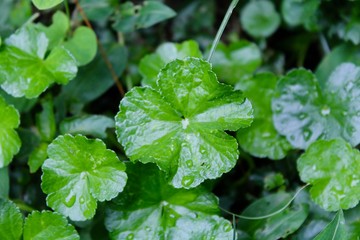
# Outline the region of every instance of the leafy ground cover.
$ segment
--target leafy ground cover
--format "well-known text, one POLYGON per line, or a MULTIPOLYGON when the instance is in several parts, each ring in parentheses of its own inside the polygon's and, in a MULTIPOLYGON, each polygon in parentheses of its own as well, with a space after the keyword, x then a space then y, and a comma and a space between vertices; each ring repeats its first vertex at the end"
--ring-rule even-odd
POLYGON ((360 235, 360 104, 360 5, 357 1, 283 0, 220 1, 210 0, 165 1, 67 0, 2 0, 0 4, 0 239, 129 239, 327 239, 358 239, 360 235))

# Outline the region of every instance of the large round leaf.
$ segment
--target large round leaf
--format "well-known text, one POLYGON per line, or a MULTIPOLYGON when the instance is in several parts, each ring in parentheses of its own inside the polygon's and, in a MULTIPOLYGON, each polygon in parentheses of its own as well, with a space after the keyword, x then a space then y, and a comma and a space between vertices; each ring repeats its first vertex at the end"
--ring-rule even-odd
POLYGON ((100 139, 92 140, 80 135, 74 137, 69 134, 57 137, 48 147, 48 154, 49 158, 45 161, 42 167, 43 172, 42 181, 42 189, 47 195, 47 205, 73 220, 78 221, 89 219, 94 216, 97 204, 97 200, 101 201, 110 200, 119 194, 124 188, 127 178, 125 171, 125 165, 119 160, 114 152, 107 149, 104 143, 100 139))
POLYGON ((157 82, 159 91, 148 88, 133 88, 120 103, 120 111, 116 117, 116 130, 119 142, 124 146, 127 156, 133 161, 154 162, 163 170, 167 172, 173 186, 189 188, 197 186, 206 179, 213 179, 219 177, 233 168, 238 158, 237 142, 234 138, 224 132, 224 130, 236 131, 240 128, 249 126, 252 120, 252 108, 250 102, 244 98, 240 91, 235 91, 229 86, 220 84, 212 71, 209 63, 195 58, 188 58, 184 60, 176 60, 170 63, 161 71, 157 82))

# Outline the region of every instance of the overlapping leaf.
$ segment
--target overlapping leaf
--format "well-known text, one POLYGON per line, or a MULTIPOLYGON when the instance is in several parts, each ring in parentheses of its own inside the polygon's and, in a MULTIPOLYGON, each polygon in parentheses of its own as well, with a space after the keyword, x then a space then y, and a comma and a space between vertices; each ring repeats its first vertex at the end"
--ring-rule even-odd
POLYGON ((0 198, 0 239, 5 240, 19 240, 22 234, 23 225, 23 221, 21 212, 20 211, 14 203, 8 200, 0 198))
POLYGON ((291 146, 286 139, 278 134, 273 124, 271 106, 271 100, 273 96, 277 80, 276 76, 270 73, 261 73, 252 78, 243 83, 245 84, 239 85, 242 91, 243 90, 246 97, 248 97, 252 104, 254 109, 254 122, 249 128, 241 129, 237 132, 237 138, 241 147, 246 151, 257 157, 267 157, 273 159, 280 159, 285 157, 287 153, 291 148, 291 146))
POLYGON ((284 77, 279 82, 277 86, 277 92, 272 102, 272 107, 274 114, 274 123, 277 130, 280 134, 285 135, 288 141, 295 147, 305 149, 311 143, 318 139, 331 139, 341 137, 355 146, 360 142, 360 105, 353 99, 358 99, 360 95, 360 68, 351 63, 343 63, 335 69, 327 81, 320 86, 314 75, 310 72, 303 69, 299 69, 291 71, 284 77))
POLYGON ((189 188, 197 186, 206 179, 214 179, 233 168, 238 158, 237 143, 235 139, 224 132, 224 130, 236 131, 240 128, 249 126, 252 120, 252 108, 250 102, 243 97, 240 91, 235 91, 229 86, 220 84, 211 70, 210 64, 199 59, 193 58, 188 58, 184 60, 176 60, 168 64, 161 72, 157 81, 159 91, 148 88, 133 88, 120 103, 120 110, 116 117, 116 129, 119 141, 124 147, 127 155, 132 161, 153 162, 168 174, 172 185, 178 188, 182 187, 189 188))
POLYGON ((142 81, 142 85, 154 87, 156 88, 156 80, 158 75, 160 71, 165 65, 173 60, 178 59, 184 59, 187 57, 201 57, 202 55, 199 48, 198 44, 193 40, 189 40, 179 44, 173 43, 166 43, 162 44, 157 48, 155 53, 146 56, 140 61, 139 66, 139 71, 143 78, 142 81))
POLYGON ((110 232, 111 239, 179 239, 183 240, 190 239, 232 239, 232 227, 230 222, 216 215, 219 213, 217 198, 212 194, 201 187, 188 190, 182 189, 175 189, 168 184, 164 173, 151 164, 144 165, 139 163, 135 164, 130 163, 127 167, 127 171, 129 175, 129 181, 125 188, 124 192, 119 195, 108 208, 105 220, 106 227, 110 232))
POLYGON ((57 213, 47 211, 39 212, 33 212, 26 218, 24 226, 24 240, 30 240, 34 239, 39 240, 46 240, 50 239, 55 240, 64 240, 62 239, 71 240, 76 240, 80 239, 80 238, 74 227, 68 223, 65 217, 57 213))
POLYGON ((18 111, 12 106, 7 104, 4 99, 0 95, 0 117, 1 115, 0 122, 0 168, 8 165, 11 161, 14 155, 20 150, 21 142, 19 137, 17 133, 14 129, 18 127, 20 123, 20 117, 18 111))
POLYGON ((359 187, 360 181, 360 154, 358 150, 352 149, 351 145, 341 139, 335 139, 331 140, 319 140, 310 145, 304 154, 297 160, 297 167, 302 181, 309 183, 312 185, 310 192, 313 201, 328 211, 336 211, 340 209, 346 209, 351 208, 357 205, 360 199, 360 191, 359 187))
POLYGON ((0 83, 2 88, 8 93, 16 97, 25 96, 28 98, 35 98, 48 88, 49 85, 55 82, 65 84, 76 76, 77 68, 73 57, 67 50, 62 47, 54 47, 46 58, 45 55, 48 48, 49 41, 45 34, 32 25, 26 25, 5 40, 5 44, 0 50, 0 83))
POLYGON ((332 239, 344 240, 348 239, 347 237, 347 233, 344 216, 342 210, 340 210, 335 216, 333 220, 327 225, 325 229, 314 238, 314 240, 325 240, 332 239))
POLYGON ((54 7, 64 1, 62 0, 32 0, 33 4, 39 9, 42 10, 48 9, 54 7))
POLYGON ((44 192, 48 194, 47 199, 47 205, 73 220, 79 221, 89 219, 94 216, 97 204, 97 200, 102 201, 109 200, 115 197, 118 193, 122 191, 127 179, 125 171, 125 166, 117 157, 113 151, 107 150, 105 144, 100 140, 90 140, 83 136, 79 135, 74 137, 70 135, 63 135, 55 139, 48 147, 48 154, 49 158, 45 161, 42 167, 43 172, 42 181, 42 188, 44 192))

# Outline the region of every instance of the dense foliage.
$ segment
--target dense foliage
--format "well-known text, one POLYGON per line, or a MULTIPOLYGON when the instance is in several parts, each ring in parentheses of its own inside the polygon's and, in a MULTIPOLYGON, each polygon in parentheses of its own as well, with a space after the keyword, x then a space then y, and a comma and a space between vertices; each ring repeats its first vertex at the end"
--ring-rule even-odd
POLYGON ((214 0, 161 1, 73 0, 1 0, 0 8, 0 239, 12 240, 23 239, 218 239, 360 239, 360 153, 357 146, 360 142, 360 45, 360 3, 355 1, 283 0, 218 1, 214 0))

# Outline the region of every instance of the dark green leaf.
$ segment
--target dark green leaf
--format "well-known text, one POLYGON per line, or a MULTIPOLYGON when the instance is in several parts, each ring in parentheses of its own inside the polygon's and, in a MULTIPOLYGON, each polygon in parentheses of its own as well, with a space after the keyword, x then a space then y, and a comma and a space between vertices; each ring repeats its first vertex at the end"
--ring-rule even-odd
POLYGON ((22 234, 23 224, 23 220, 22 215, 16 205, 12 202, 8 200, 0 198, 0 239, 3 240, 20 240, 20 238, 22 234))
POLYGON ((26 218, 24 226, 24 240, 64 240, 62 239, 71 240, 76 240, 80 239, 80 238, 74 227, 68 223, 65 217, 57 213, 46 211, 40 212, 37 211, 33 212, 26 218))
POLYGON ((163 21, 170 18, 174 17, 176 14, 173 10, 161 2, 157 1, 144 1, 143 5, 140 9, 138 18, 136 23, 136 27, 139 28, 147 28, 155 24, 163 21))
POLYGON ((119 142, 124 146, 127 155, 132 161, 155 162, 160 168, 168 173, 172 185, 178 188, 182 187, 189 188, 197 186, 206 179, 214 179, 233 168, 238 158, 237 143, 235 139, 224 132, 224 130, 236 131, 240 128, 249 126, 252 120, 252 108, 250 102, 243 97, 240 91, 235 91, 229 86, 218 83, 209 63, 195 58, 188 58, 184 60, 176 60, 168 64, 161 72, 157 81, 159 92, 147 87, 141 88, 133 88, 120 103, 120 110, 116 117, 116 130, 119 142))
POLYGON ((36 124, 41 137, 43 141, 45 141, 49 142, 53 140, 55 136, 56 132, 56 125, 53 104, 52 100, 46 100, 41 104, 42 106, 42 111, 38 114, 36 116, 36 124))
POLYGON ((176 189, 167 184, 165 174, 157 169, 154 165, 150 164, 145 165, 138 163, 136 165, 130 163, 127 167, 127 171, 129 175, 129 180, 124 190, 113 202, 108 208, 105 223, 112 239, 179 239, 183 240, 190 239, 232 239, 232 228, 230 222, 217 216, 219 212, 217 198, 211 193, 200 187, 189 190, 181 189, 176 189))
POLYGON ((314 240, 341 240, 346 240, 348 239, 346 235, 347 235, 344 217, 342 210, 339 210, 332 222, 328 224, 325 229, 314 238, 314 240))
POLYGON ((351 145, 341 139, 335 139, 333 140, 319 140, 310 145, 306 152, 297 160, 297 167, 302 181, 309 183, 313 185, 310 191, 313 201, 328 211, 336 211, 340 209, 346 209, 351 208, 357 205, 360 199, 360 192, 357 187, 360 182, 360 164, 357 163, 360 161, 360 154, 357 149, 352 149, 351 145))
POLYGON ((45 161, 42 167, 43 172, 42 181, 42 189, 47 195, 47 205, 52 208, 73 220, 80 221, 92 218, 94 216, 97 204, 97 200, 102 201, 109 200, 115 197, 118 193, 122 191, 125 185, 127 177, 125 172, 125 165, 119 161, 116 155, 113 151, 107 149, 104 143, 100 140, 90 140, 83 136, 79 135, 74 137, 69 134, 57 137, 48 147, 48 154, 49 158, 45 161))
POLYGON ((107 20, 114 11, 115 9, 112 5, 111 3, 115 1, 109 0, 102 1, 94 0, 81 0, 80 2, 81 6, 89 20, 103 22, 107 20))
POLYGON ((40 143, 31 153, 29 157, 28 164, 30 168, 30 173, 35 173, 42 165, 47 158, 48 157, 47 152, 48 144, 46 143, 40 143))
POLYGON ((0 168, 0 199, 2 198, 7 199, 9 195, 9 191, 10 185, 8 168, 6 167, 2 167, 4 168, 0 168))

